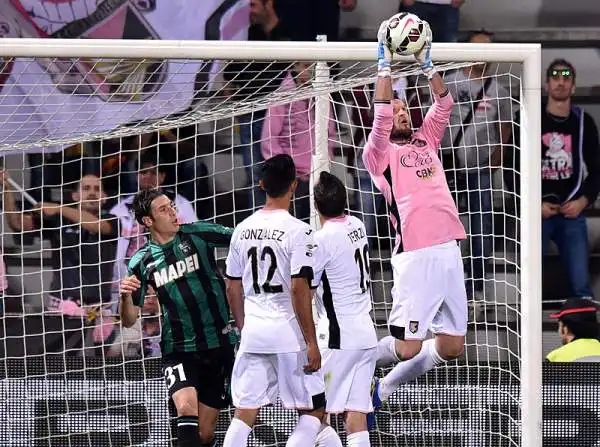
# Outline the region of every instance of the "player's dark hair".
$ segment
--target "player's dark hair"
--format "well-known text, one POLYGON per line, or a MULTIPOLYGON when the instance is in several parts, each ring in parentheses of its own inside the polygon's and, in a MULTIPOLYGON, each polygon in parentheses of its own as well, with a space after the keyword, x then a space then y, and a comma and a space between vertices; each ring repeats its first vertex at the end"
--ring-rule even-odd
POLYGON ((296 178, 296 171, 295 164, 291 156, 286 154, 278 154, 266 160, 262 167, 262 186, 268 196, 273 198, 277 198, 281 197, 287 193, 290 187, 296 178))
POLYGON ((572 75, 573 82, 575 82, 576 76, 576 71, 573 65, 565 59, 560 58, 552 61, 548 67, 546 71, 546 82, 550 79, 552 72, 557 67, 561 66, 566 67, 571 71, 572 75))
POLYGON ((314 186, 314 199, 315 205, 320 214, 327 218, 332 218, 340 216, 344 214, 347 207, 347 200, 346 189, 340 179, 333 175, 327 172, 321 172, 318 183, 314 186))
POLYGON ((562 316, 560 320, 577 339, 597 339, 599 335, 599 328, 596 315, 595 313, 578 313, 574 314, 562 316))
POLYGON ((147 216, 151 217, 151 207, 153 200, 165 194, 159 189, 140 190, 134 197, 132 205, 132 211, 134 215, 137 222, 141 225, 145 226, 142 219, 147 216))

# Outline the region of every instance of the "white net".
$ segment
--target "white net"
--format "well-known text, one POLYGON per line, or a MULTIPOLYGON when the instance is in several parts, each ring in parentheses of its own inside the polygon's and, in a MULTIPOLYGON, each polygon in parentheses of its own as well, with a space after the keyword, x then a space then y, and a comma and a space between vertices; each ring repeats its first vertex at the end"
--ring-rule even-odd
MULTIPOLYGON (((211 61, 155 59, 110 59, 90 58, 23 58, 5 59, 0 97, 0 148, 8 178, 4 185, 2 254, 6 265, 3 306, 1 359, 0 445, 80 446, 166 445, 170 438, 169 413, 159 360, 160 325, 156 301, 146 301, 142 322, 131 329, 120 328, 115 315, 115 284, 124 273, 124 264, 141 242, 139 228, 130 217, 127 200, 140 188, 161 185, 174 193, 182 220, 206 219, 233 227, 263 202, 256 177, 264 155, 293 149, 302 186, 293 206, 298 217, 310 219, 309 180, 316 167, 310 163, 313 148, 323 160, 331 149, 330 170, 346 182, 350 212, 362 218, 369 234, 374 315, 380 337, 386 335, 392 282, 390 260, 393 233, 387 217, 387 207, 362 165, 361 149, 370 130, 375 64, 362 62, 331 63, 329 71, 313 63, 289 61, 211 61), (104 211, 120 217, 119 231, 106 230, 84 212, 97 213, 100 202, 104 211), (327 98, 330 120, 314 112, 318 97, 327 98), (328 134, 329 149, 314 135, 328 134)), ((471 63, 439 64, 453 93, 457 95, 457 111, 442 149, 448 178, 453 185, 469 238, 462 246, 472 300, 466 354, 459 362, 453 362, 402 388, 378 415, 377 429, 370 435, 374 446, 445 445, 452 446, 519 445, 520 338, 519 281, 518 153, 510 137, 519 130, 513 116, 520 103, 521 66, 490 64, 483 75, 473 75, 471 63)), ((296 415, 277 407, 263 409, 251 440, 253 446, 283 446, 296 421, 296 415)), ((413 125, 431 102, 414 65, 398 63, 396 67, 398 92, 410 102, 413 125)), ((220 443, 232 413, 224 410, 217 432, 220 443)), ((227 252, 219 250, 217 256, 221 264, 227 252)))

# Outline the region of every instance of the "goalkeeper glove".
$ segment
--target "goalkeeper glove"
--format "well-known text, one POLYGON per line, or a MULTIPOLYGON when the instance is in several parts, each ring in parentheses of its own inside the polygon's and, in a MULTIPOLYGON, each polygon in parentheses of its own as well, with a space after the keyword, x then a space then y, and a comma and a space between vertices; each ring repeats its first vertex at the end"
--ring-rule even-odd
POLYGON ((430 80, 437 71, 431 59, 430 53, 431 49, 432 39, 432 34, 431 29, 427 21, 423 21, 424 26, 423 33, 425 33, 425 43, 422 49, 414 55, 415 59, 420 65, 422 71, 430 80))
POLYGON ((391 63, 393 58, 393 54, 386 43, 387 37, 388 21, 384 20, 381 24, 378 33, 378 76, 387 77, 391 77, 391 63))

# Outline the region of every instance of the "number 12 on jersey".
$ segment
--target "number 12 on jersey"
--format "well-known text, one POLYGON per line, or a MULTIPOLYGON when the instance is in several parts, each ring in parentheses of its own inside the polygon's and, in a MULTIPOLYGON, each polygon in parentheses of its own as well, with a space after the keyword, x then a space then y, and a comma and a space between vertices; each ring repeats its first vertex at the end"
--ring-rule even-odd
POLYGON ((369 277, 370 279, 370 275, 369 258, 368 253, 369 249, 367 244, 365 244, 362 249, 358 248, 356 249, 354 254, 354 258, 358 266, 360 274, 360 286, 362 293, 366 293, 369 288, 370 284, 369 277))
POLYGON ((277 268, 277 259, 274 251, 270 246, 264 247, 260 256, 260 261, 265 261, 268 255, 269 259, 269 265, 265 281, 262 285, 259 285, 258 252, 258 247, 253 247, 248 250, 248 257, 250 257, 253 282, 253 291, 258 294, 261 293, 261 288, 264 293, 279 293, 283 292, 283 286, 272 284, 271 282, 277 268))

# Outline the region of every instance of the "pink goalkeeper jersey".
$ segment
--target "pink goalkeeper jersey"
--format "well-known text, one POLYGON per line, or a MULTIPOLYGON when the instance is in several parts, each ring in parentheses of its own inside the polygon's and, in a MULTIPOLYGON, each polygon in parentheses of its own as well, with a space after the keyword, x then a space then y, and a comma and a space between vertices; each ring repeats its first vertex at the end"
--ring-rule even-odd
POLYGON ((409 143, 400 145, 390 141, 390 136, 393 125, 393 105, 389 104, 376 103, 373 127, 363 152, 363 161, 375 184, 387 200, 392 223, 397 232, 395 253, 415 250, 440 244, 453 240, 466 239, 465 229, 459 218, 457 209, 449 190, 442 165, 438 155, 439 146, 447 125, 454 102, 451 95, 447 94, 443 97, 438 98, 428 112, 420 129, 414 133, 409 143))

